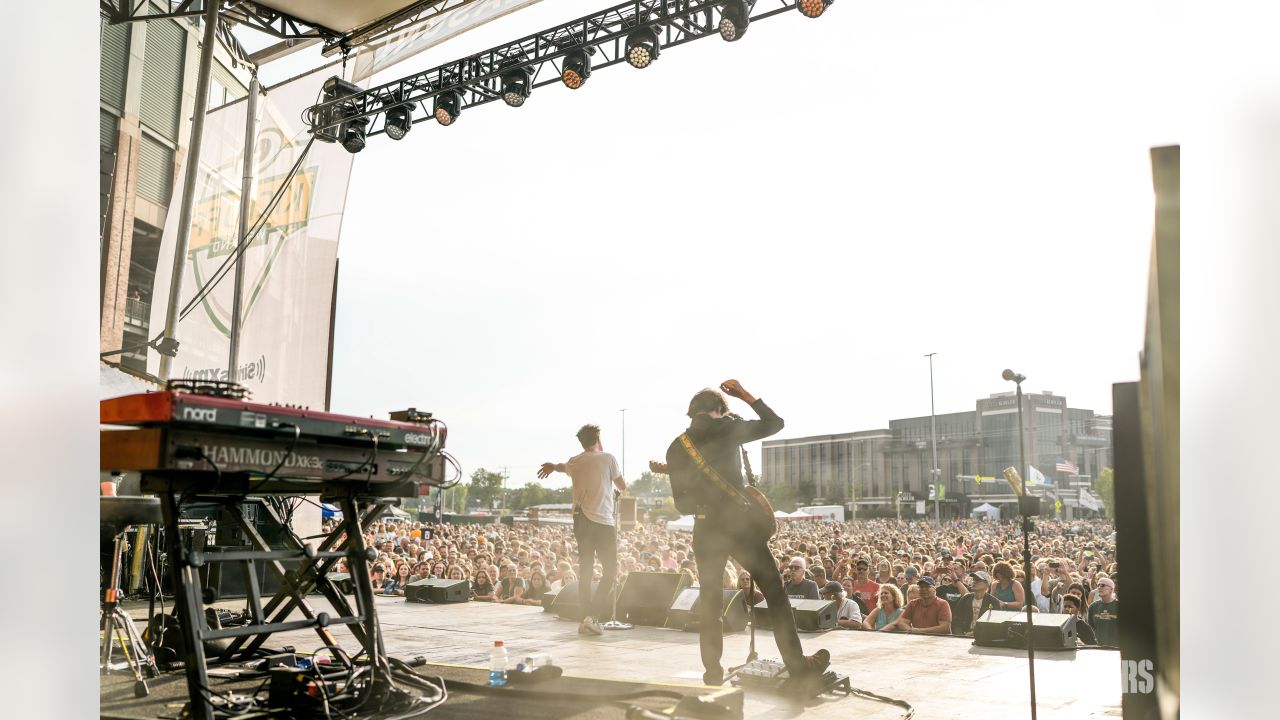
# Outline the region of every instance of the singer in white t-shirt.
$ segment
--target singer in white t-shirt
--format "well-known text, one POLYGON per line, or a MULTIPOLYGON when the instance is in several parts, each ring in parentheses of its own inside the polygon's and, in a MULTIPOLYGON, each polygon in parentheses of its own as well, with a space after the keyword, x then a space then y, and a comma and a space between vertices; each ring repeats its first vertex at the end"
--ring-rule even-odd
POLYGON ((626 489, 616 457, 602 450, 599 426, 587 424, 577 432, 577 437, 584 451, 564 463, 543 463, 537 474, 543 480, 553 472, 563 472, 570 475, 572 484, 574 535, 578 545, 579 565, 579 596, 584 615, 578 633, 604 634, 598 620, 608 613, 617 567, 617 548, 615 518, 614 489, 620 492, 626 489), (591 588, 594 564, 597 557, 602 565, 601 581, 593 599, 591 588))

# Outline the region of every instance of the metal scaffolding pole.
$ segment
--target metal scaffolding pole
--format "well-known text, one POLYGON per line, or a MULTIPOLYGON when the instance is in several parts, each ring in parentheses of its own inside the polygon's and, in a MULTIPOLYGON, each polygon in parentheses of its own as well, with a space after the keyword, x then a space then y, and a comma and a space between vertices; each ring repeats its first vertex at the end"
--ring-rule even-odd
POLYGON ((242 187, 239 212, 239 248, 234 261, 234 283, 228 366, 228 379, 233 382, 238 381, 238 362, 242 316, 242 303, 244 268, 244 255, 248 248, 248 234, 252 187, 254 175, 254 154, 255 150, 257 103, 260 86, 256 69, 252 75, 247 99, 242 187))
MULTIPOLYGON (((204 29, 192 122, 192 132, 188 150, 184 185, 178 224, 178 233, 174 252, 165 325, 161 342, 163 346, 174 346, 181 294, 184 262, 188 251, 193 200, 198 173, 204 123, 208 106, 209 88, 220 2, 216 0, 205 0, 204 29)), ((158 375, 161 381, 167 381, 170 376, 172 357, 162 352, 158 375)))

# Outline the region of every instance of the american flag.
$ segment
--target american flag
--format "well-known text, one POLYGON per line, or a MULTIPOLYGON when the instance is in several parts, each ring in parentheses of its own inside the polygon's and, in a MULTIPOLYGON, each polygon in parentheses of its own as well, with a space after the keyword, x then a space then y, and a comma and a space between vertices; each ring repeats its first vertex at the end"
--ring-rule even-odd
POLYGON ((1071 461, 1059 458, 1055 467, 1056 471, 1065 472, 1072 474, 1079 474, 1079 467, 1071 461))

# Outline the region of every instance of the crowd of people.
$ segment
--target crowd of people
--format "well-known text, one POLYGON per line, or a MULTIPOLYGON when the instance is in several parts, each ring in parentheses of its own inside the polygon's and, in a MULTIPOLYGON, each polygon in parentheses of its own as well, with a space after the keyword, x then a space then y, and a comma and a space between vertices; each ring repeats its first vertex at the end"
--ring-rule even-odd
MULTIPOLYGON (((794 522, 782 524, 769 545, 789 596, 837 601, 839 627, 877 631, 972 635, 975 620, 989 609, 1024 610, 1029 603, 1033 612, 1075 613, 1082 643, 1117 646, 1118 608, 1114 524, 1104 520, 1037 520, 1030 542, 1033 573, 1030 601, 1025 597, 1020 523, 967 520, 938 524, 920 520, 871 519, 854 522, 794 522)), ((475 601, 536 605, 575 579, 578 562, 573 532, 568 525, 448 525, 388 521, 372 524, 364 538, 379 554, 371 569, 375 592, 402 596, 406 584, 428 578, 468 580, 475 601)), ((619 584, 630 573, 639 571, 685 573, 692 585, 713 582, 750 589, 750 576, 732 560, 725 568, 699 569, 693 558, 690 534, 650 523, 617 532, 617 569, 619 584)))

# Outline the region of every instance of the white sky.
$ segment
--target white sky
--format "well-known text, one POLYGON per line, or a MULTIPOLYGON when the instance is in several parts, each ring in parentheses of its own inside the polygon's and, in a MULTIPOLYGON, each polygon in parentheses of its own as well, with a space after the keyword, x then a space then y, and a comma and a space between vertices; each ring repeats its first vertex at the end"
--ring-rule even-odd
MULTIPOLYGON (((538 89, 522 109, 495 103, 469 110, 449 129, 422 122, 400 143, 376 136, 355 161, 341 243, 332 410, 378 416, 409 405, 434 412, 450 425, 449 448, 466 470, 508 468, 513 486, 532 480, 539 462, 565 459, 579 450, 572 434, 586 421, 602 425, 606 449, 621 454, 621 407, 626 411, 626 471, 630 480, 687 424, 683 411, 694 391, 734 376, 788 420, 781 438, 885 427, 890 419, 929 414, 928 352, 933 350, 937 412, 971 411, 977 398, 1012 388, 999 374, 1010 366, 1029 376, 1025 389, 1066 395, 1070 405, 1109 414, 1111 383, 1138 378, 1152 212, 1149 147, 1180 142, 1171 10, 1161 2, 837 2, 817 21, 789 13, 755 24, 737 44, 709 38, 669 50, 643 72, 622 64, 598 72, 577 92, 557 85, 538 89)), ((383 83, 607 7, 608 0, 547 0, 424 53, 374 79, 383 83)), ((268 84, 325 61, 314 48, 263 69, 268 84)))

